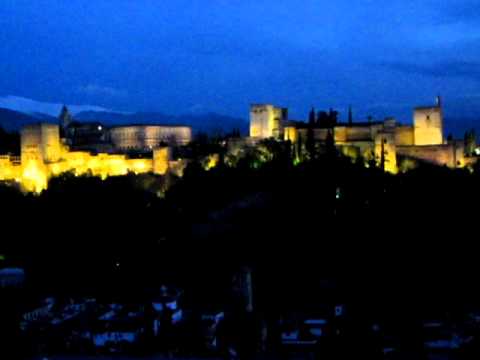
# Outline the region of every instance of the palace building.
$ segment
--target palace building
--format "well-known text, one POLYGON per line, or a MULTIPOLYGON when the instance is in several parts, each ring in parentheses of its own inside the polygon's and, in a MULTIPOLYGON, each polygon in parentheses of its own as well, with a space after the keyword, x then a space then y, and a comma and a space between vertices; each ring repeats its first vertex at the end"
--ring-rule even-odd
POLYGON ((127 125, 125 126, 117 126, 110 128, 109 133, 111 143, 115 149, 124 150, 128 150, 147 151, 157 147, 163 144, 176 145, 187 145, 192 139, 192 131, 190 127, 186 126, 178 126, 166 125, 162 126, 158 125, 127 125))

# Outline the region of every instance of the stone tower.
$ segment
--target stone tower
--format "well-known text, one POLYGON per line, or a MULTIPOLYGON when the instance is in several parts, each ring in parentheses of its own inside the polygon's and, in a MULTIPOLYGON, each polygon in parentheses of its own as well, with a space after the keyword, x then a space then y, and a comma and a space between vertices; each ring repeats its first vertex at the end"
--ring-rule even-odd
POLYGON ((257 139, 261 139, 272 138, 279 139, 283 138, 283 132, 284 124, 288 117, 288 110, 284 108, 280 108, 267 104, 260 105, 252 105, 250 112, 250 137, 257 139))
POLYGON ((414 143, 416 146, 435 145, 440 145, 444 143, 443 130, 443 119, 442 102, 440 97, 437 97, 435 106, 423 107, 419 107, 414 110, 414 143))
POLYGON ((73 118, 66 105, 64 105, 59 116, 59 121, 60 129, 62 137, 64 137, 66 132, 66 130, 73 120, 73 118))
POLYGON ((42 163, 53 163, 58 161, 61 156, 61 145, 59 135, 59 125, 42 123, 40 124, 33 124, 24 126, 21 130, 21 161, 23 165, 26 161, 33 160, 39 161, 42 163))
POLYGON ((25 125, 21 130, 21 169, 22 187, 26 190, 38 193, 47 188, 48 176, 48 171, 47 164, 56 162, 60 159, 61 153, 61 149, 59 133, 59 126, 55 124, 42 124, 25 125))

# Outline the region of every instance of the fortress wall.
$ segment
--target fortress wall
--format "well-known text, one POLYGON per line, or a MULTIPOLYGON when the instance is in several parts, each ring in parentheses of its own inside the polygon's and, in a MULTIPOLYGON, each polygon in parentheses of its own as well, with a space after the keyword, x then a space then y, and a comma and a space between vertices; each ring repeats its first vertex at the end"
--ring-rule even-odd
POLYGON ((293 144, 297 142, 298 140, 298 132, 295 126, 289 126, 284 128, 284 139, 285 141, 289 141, 293 144))
POLYGON ((397 126, 395 129, 395 141, 396 145, 401 146, 410 146, 414 145, 414 130, 412 126, 397 126))
POLYGON ((346 130, 346 141, 352 142, 353 141, 371 141, 375 140, 373 134, 377 131, 374 131, 374 127, 373 125, 371 126, 359 126, 347 127, 346 130))
POLYGON ((437 145, 415 146, 397 146, 397 154, 400 155, 414 158, 438 165, 445 165, 453 168, 459 166, 464 166, 465 162, 464 155, 464 150, 462 144, 449 144, 445 145, 437 145))

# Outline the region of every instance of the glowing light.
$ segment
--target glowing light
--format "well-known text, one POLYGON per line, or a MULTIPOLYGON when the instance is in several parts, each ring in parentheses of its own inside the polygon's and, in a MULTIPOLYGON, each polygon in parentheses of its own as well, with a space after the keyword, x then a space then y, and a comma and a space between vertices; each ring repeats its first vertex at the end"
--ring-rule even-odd
POLYGON ((153 171, 155 174, 162 175, 166 174, 169 169, 170 163, 169 161, 170 157, 170 150, 167 146, 162 148, 154 149, 153 154, 153 171))
POLYGON ((210 170, 218 165, 218 164, 220 160, 219 154, 210 154, 206 159, 203 166, 206 171, 210 170))
POLYGON ((296 143, 298 139, 298 132, 296 128, 297 127, 291 126, 287 127, 285 127, 284 132, 284 140, 287 141, 291 141, 292 143, 296 143))
POLYGON ((23 187, 30 192, 39 193, 46 189, 48 184, 48 178, 46 170, 43 164, 37 161, 31 160, 24 166, 21 179, 23 187))

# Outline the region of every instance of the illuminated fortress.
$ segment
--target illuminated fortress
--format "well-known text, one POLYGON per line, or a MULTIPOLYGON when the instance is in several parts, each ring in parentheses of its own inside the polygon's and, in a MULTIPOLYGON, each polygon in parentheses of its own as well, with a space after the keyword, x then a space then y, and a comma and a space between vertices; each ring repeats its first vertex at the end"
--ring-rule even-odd
POLYGON ((126 175, 130 172, 135 174, 148 173, 162 175, 172 168, 179 174, 182 168, 178 161, 171 161, 171 146, 178 144, 186 144, 191 141, 191 131, 190 127, 168 126, 125 126, 113 128, 113 142, 109 144, 105 142, 101 144, 94 142, 86 145, 91 149, 107 149, 111 152, 87 151, 81 151, 68 145, 76 142, 68 134, 72 134, 75 126, 85 134, 87 128, 90 137, 96 138, 96 133, 104 130, 99 124, 89 128, 89 124, 75 125, 64 109, 60 118, 62 126, 54 124, 34 124, 23 127, 21 131, 21 153, 20 158, 7 155, 0 156, 0 181, 16 181, 24 191, 38 193, 47 188, 49 178, 67 172, 71 172, 78 176, 88 174, 104 179, 110 176, 126 175), (152 155, 146 158, 132 158, 123 153, 127 150, 146 151, 152 155), (61 138, 61 131, 65 136, 61 138))
MULTIPOLYGON (((192 139, 192 129, 186 126, 134 125, 116 126, 108 129, 99 123, 80 123, 74 121, 65 107, 60 116, 60 125, 50 124, 38 124, 25 126, 21 131, 21 156, 0 155, 0 181, 16 181, 24 191, 38 193, 47 188, 49 178, 67 172, 77 175, 89 174, 104 178, 131 173, 152 173, 162 175, 170 171, 181 176, 187 160, 172 161, 172 148, 188 144, 192 139)), ((420 161, 456 168, 463 167, 477 160, 465 152, 467 144, 463 141, 445 140, 443 133, 443 110, 441 101, 438 97, 436 105, 414 108, 412 125, 401 125, 393 117, 380 121, 354 122, 351 109, 347 123, 339 123, 335 112, 317 114, 312 110, 309 122, 288 120, 288 109, 266 104, 252 105, 250 109, 250 136, 236 143, 250 146, 266 139, 291 142, 296 154, 308 154, 307 143, 313 142, 315 147, 326 148, 327 143, 333 143, 341 153, 355 159, 364 159, 367 165, 374 162, 390 173, 407 170, 420 161)), ((219 154, 212 154, 204 160, 204 168, 208 170, 220 162, 219 154)))
POLYGON ((305 148, 309 130, 313 136, 314 141, 318 143, 325 143, 330 133, 334 140, 336 147, 346 155, 353 157, 361 156, 367 160, 375 159, 378 163, 383 156, 385 169, 394 174, 405 164, 405 160, 419 160, 453 168, 465 166, 467 161, 464 150, 464 141, 445 140, 443 134, 443 112, 441 99, 437 98, 436 105, 415 108, 413 116, 413 126, 399 124, 393 117, 382 121, 354 122, 350 111, 348 123, 321 124, 317 122, 310 124, 299 121, 289 121, 286 115, 288 110, 277 108, 271 105, 252 105, 250 120, 250 135, 253 140, 260 140, 268 138, 290 141, 296 146, 305 148))

